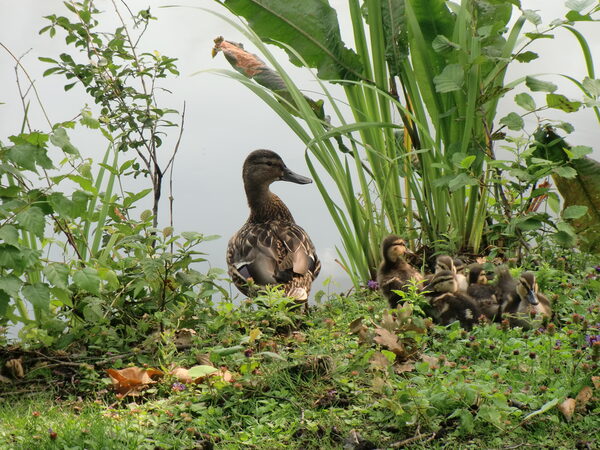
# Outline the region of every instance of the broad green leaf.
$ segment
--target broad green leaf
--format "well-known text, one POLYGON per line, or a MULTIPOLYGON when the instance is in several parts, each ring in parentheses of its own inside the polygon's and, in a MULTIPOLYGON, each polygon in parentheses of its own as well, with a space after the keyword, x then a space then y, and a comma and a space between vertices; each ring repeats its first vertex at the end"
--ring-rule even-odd
POLYGON ((18 230, 13 226, 9 224, 7 224, 0 227, 0 240, 2 240, 6 243, 14 246, 18 246, 18 242, 19 236, 18 230))
POLYGON ((64 305, 71 307, 73 307, 73 305, 71 297, 71 292, 67 289, 63 289, 56 287, 51 287, 50 290, 51 294, 53 295, 55 299, 59 301, 64 305))
POLYGON ((7 275, 0 278, 0 289, 11 297, 16 299, 19 295, 19 291, 23 283, 20 279, 12 275, 7 275))
POLYGON ((532 218, 528 218, 526 219, 517 223, 517 228, 518 228, 524 231, 532 231, 541 228, 542 224, 542 222, 538 219, 532 218))
POLYGON ((434 77, 433 79, 437 93, 445 93, 460 90, 464 82, 464 68, 459 64, 449 64, 443 69, 442 73, 434 77))
POLYGON ((600 79, 592 79, 588 77, 585 77, 582 83, 582 85, 586 92, 593 98, 600 96, 600 79))
POLYGON ((581 13, 582 11, 596 3, 595 0, 568 0, 565 2, 565 6, 571 10, 581 13))
POLYGON ((594 21, 594 20, 590 15, 590 14, 583 15, 575 11, 569 11, 566 15, 567 20, 573 22, 581 22, 594 21))
POLYGON ((577 176, 577 172, 574 168, 566 166, 561 166, 553 169, 553 172, 558 175, 564 178, 568 179, 572 179, 576 177, 577 176))
POLYGON ((532 111, 536 109, 536 105, 534 99, 529 94, 525 93, 520 93, 515 96, 515 102, 521 107, 528 111, 532 111))
POLYGON ((511 130, 516 131, 523 129, 524 125, 523 119, 518 113, 511 112, 506 116, 500 119, 499 123, 506 126, 511 130))
POLYGON ((571 205, 563 210, 562 215, 564 219, 577 219, 582 217, 586 214, 588 210, 588 206, 575 205, 571 205))
POLYGON ((578 159, 583 157, 589 154, 593 153, 593 149, 591 147, 587 146, 579 145, 581 146, 575 146, 570 148, 569 153, 570 151, 570 159, 578 159))
POLYGON ((55 212, 61 216, 67 218, 73 218, 73 210, 74 208, 73 203, 71 200, 64 196, 64 194, 60 192, 53 192, 47 196, 47 201, 52 207, 55 212))
POLYGON ((560 245, 569 248, 575 246, 577 240, 575 236, 564 231, 559 231, 555 233, 550 236, 560 245))
POLYGON ((193 379, 199 378, 210 374, 218 371, 219 370, 215 367, 206 365, 198 365, 190 368, 188 371, 189 376, 193 379))
POLYGON ((6 152, 5 156, 16 165, 20 167, 37 173, 36 164, 36 157, 35 155, 38 149, 37 147, 31 144, 26 143, 24 144, 18 144, 12 147, 6 152))
POLYGON ((432 42, 432 47, 435 52, 440 53, 444 53, 459 49, 461 49, 459 45, 449 40, 446 36, 442 35, 438 35, 432 42))
POLYGON ((549 108, 559 109, 568 113, 578 111, 582 104, 581 102, 577 101, 572 101, 563 95, 557 94, 547 94, 546 98, 547 104, 549 108))
POLYGON ((383 36, 385 43, 385 56, 390 72, 392 76, 398 75, 401 71, 402 63, 408 56, 407 27, 405 21, 405 0, 384 0, 380 2, 383 32, 383 36))
POLYGON ((65 129, 61 127, 54 129, 52 136, 51 134, 50 140, 54 145, 62 149, 66 153, 74 155, 79 155, 79 151, 72 145, 68 136, 65 129))
MULTIPOLYGON (((340 34, 336 11, 328 3, 321 0, 301 0, 291 1, 269 0, 225 0, 221 2, 235 14, 245 18, 252 29, 263 41, 276 44, 282 43, 290 46, 305 60, 309 67, 317 69, 319 78, 327 80, 337 80, 342 79, 357 80, 362 78, 362 69, 359 57, 355 52, 345 47, 340 34)), ((285 45, 281 47, 287 52, 291 62, 299 66, 301 62, 285 45)))
POLYGON ((96 269, 87 267, 75 272, 73 275, 73 280, 75 284, 79 289, 95 294, 99 294, 100 288, 100 278, 96 269))
POLYGON ((528 21, 535 25, 540 25, 542 22, 541 17, 535 11, 526 9, 527 10, 523 10, 523 14, 527 21, 528 21))
POLYGON ((554 35, 546 33, 527 32, 529 33, 525 33, 525 36, 532 40, 543 39, 554 39, 554 35))
POLYGON ((460 164, 462 168, 467 169, 469 169, 474 161, 475 161, 476 157, 475 155, 470 155, 463 159, 460 164))
POLYGON ((477 179, 464 173, 460 173, 450 181, 448 185, 451 193, 465 186, 470 185, 474 185, 478 184, 477 179))
POLYGON ((10 297, 5 293, 6 292, 0 291, 0 319, 6 318, 8 314, 9 307, 10 301, 10 297))
POLYGON ((23 286, 22 291, 24 297, 35 307, 45 310, 49 310, 50 296, 50 291, 47 285, 43 283, 38 282, 36 283, 23 286))
POLYGON ((70 273, 70 269, 66 264, 62 263, 49 263, 44 267, 43 272, 46 277, 51 284, 59 288, 68 289, 68 277, 70 273))
POLYGON ((540 91, 553 93, 557 89, 557 85, 553 83, 540 80, 530 76, 526 76, 525 84, 530 90, 535 92, 540 91))
POLYGON ((22 228, 35 234, 36 236, 41 237, 43 236, 45 226, 45 222, 44 215, 41 209, 35 206, 32 206, 17 214, 16 217, 17 222, 22 228))
POLYGON ((527 63, 540 57, 537 53, 530 51, 526 51, 515 55, 515 59, 520 62, 525 63, 527 63))

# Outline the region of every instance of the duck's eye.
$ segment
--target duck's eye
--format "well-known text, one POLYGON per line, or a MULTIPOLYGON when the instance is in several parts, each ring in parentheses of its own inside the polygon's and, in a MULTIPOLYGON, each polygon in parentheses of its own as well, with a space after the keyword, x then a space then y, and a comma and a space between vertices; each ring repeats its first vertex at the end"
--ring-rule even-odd
POLYGON ((274 165, 273 162, 269 161, 268 161, 264 163, 268 166, 272 166, 274 165))

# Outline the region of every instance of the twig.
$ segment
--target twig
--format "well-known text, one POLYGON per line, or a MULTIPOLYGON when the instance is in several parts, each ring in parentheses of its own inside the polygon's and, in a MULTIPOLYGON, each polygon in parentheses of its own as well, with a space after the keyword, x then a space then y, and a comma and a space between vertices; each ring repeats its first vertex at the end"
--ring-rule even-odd
POLYGON ((399 448, 414 442, 427 438, 424 443, 428 442, 432 440, 436 437, 436 433, 435 432, 429 435, 423 435, 419 434, 410 438, 394 443, 389 446, 391 448, 399 448))

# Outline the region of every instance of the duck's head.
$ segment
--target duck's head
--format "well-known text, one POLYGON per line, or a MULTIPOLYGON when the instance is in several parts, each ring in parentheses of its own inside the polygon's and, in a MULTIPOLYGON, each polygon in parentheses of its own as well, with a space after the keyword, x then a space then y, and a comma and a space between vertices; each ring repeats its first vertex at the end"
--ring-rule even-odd
POLYGON ((452 271, 448 270, 441 270, 436 273, 431 280, 425 289, 438 293, 453 293, 457 291, 457 285, 455 275, 452 271))
POLYGON ((452 273, 456 273, 456 270, 453 259, 447 255, 441 255, 436 258, 435 272, 446 271, 451 271, 452 273))
POLYGON ((469 284, 487 284, 488 280, 486 272, 483 267, 483 266, 479 264, 474 264, 476 265, 471 266, 469 270, 469 284))
POLYGON ((310 178, 299 175, 290 170, 285 164, 280 156, 273 151, 260 149, 251 152, 246 159, 243 166, 243 175, 244 183, 248 186, 267 186, 276 181, 287 181, 299 184, 307 184, 313 182, 310 178))
POLYGON ((465 265, 461 258, 454 258, 453 261, 454 266, 456 271, 456 273, 464 274, 465 269, 465 265))
POLYGON ((526 300, 532 305, 537 305, 539 302, 536 295, 538 291, 538 286, 536 280, 535 274, 531 272, 524 272, 519 278, 516 289, 518 294, 521 299, 526 300))
POLYGON ((407 248, 405 240, 395 235, 389 235, 383 240, 382 245, 382 253, 383 257, 387 262, 391 263, 395 263, 399 261, 404 259, 404 256, 408 253, 413 253, 407 248))

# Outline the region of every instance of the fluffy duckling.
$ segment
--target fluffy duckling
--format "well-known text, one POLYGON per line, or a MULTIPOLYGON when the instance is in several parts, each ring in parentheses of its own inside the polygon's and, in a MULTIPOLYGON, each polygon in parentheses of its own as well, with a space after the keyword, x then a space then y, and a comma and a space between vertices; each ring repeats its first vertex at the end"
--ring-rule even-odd
POLYGON ((531 327, 531 314, 533 313, 540 317, 552 317, 552 312, 550 302, 547 297, 540 293, 534 272, 524 272, 514 284, 514 290, 505 296, 505 300, 502 305, 502 314, 508 317, 511 326, 520 326, 527 329, 531 327))
POLYGON ((269 186, 276 181, 287 181, 299 184, 312 183, 311 179, 292 172, 277 153, 269 150, 256 150, 249 154, 243 165, 243 181, 250 212, 249 218, 239 231, 232 236, 228 244, 226 257, 229 274, 237 288, 246 295, 255 296, 259 288, 268 285, 282 285, 286 294, 300 302, 306 302, 314 279, 318 276, 321 266, 312 241, 304 230, 296 224, 290 211, 280 198, 269 190, 269 186))
MULTIPOLYGON (((453 258, 447 255, 439 255, 436 259, 435 269, 435 273, 442 271, 449 271, 453 273, 455 277, 457 284, 457 290, 462 293, 466 293, 468 287, 468 283, 466 278, 464 274, 464 264, 461 260, 457 258, 453 258)), ((432 275, 427 278, 430 282, 434 275, 432 273, 432 275)))
POLYGON ((476 302, 469 297, 457 291, 457 283, 454 272, 448 270, 440 270, 431 279, 426 288, 429 292, 431 313, 435 321, 443 325, 447 325, 455 321, 459 321, 462 327, 469 330, 477 321, 481 313, 479 307, 476 302))
POLYGON ((404 240, 396 235, 390 235, 383 240, 381 248, 383 259, 377 273, 377 281, 381 291, 388 300, 390 307, 395 308, 401 300, 400 296, 392 291, 396 290, 404 290, 411 279, 421 281, 423 278, 420 272, 408 263, 405 259, 405 256, 409 251, 404 240))
POLYGON ((453 258, 453 262, 455 269, 455 275, 457 282, 458 291, 461 292, 466 293, 469 285, 467 278, 465 275, 465 265, 463 261, 459 258, 453 258))
POLYGON ((487 274, 482 265, 478 264, 470 265, 469 276, 469 285, 467 289, 467 294, 476 301, 479 306, 482 313, 489 319, 493 321, 499 319, 500 315, 500 304, 496 286, 488 284, 487 274))

